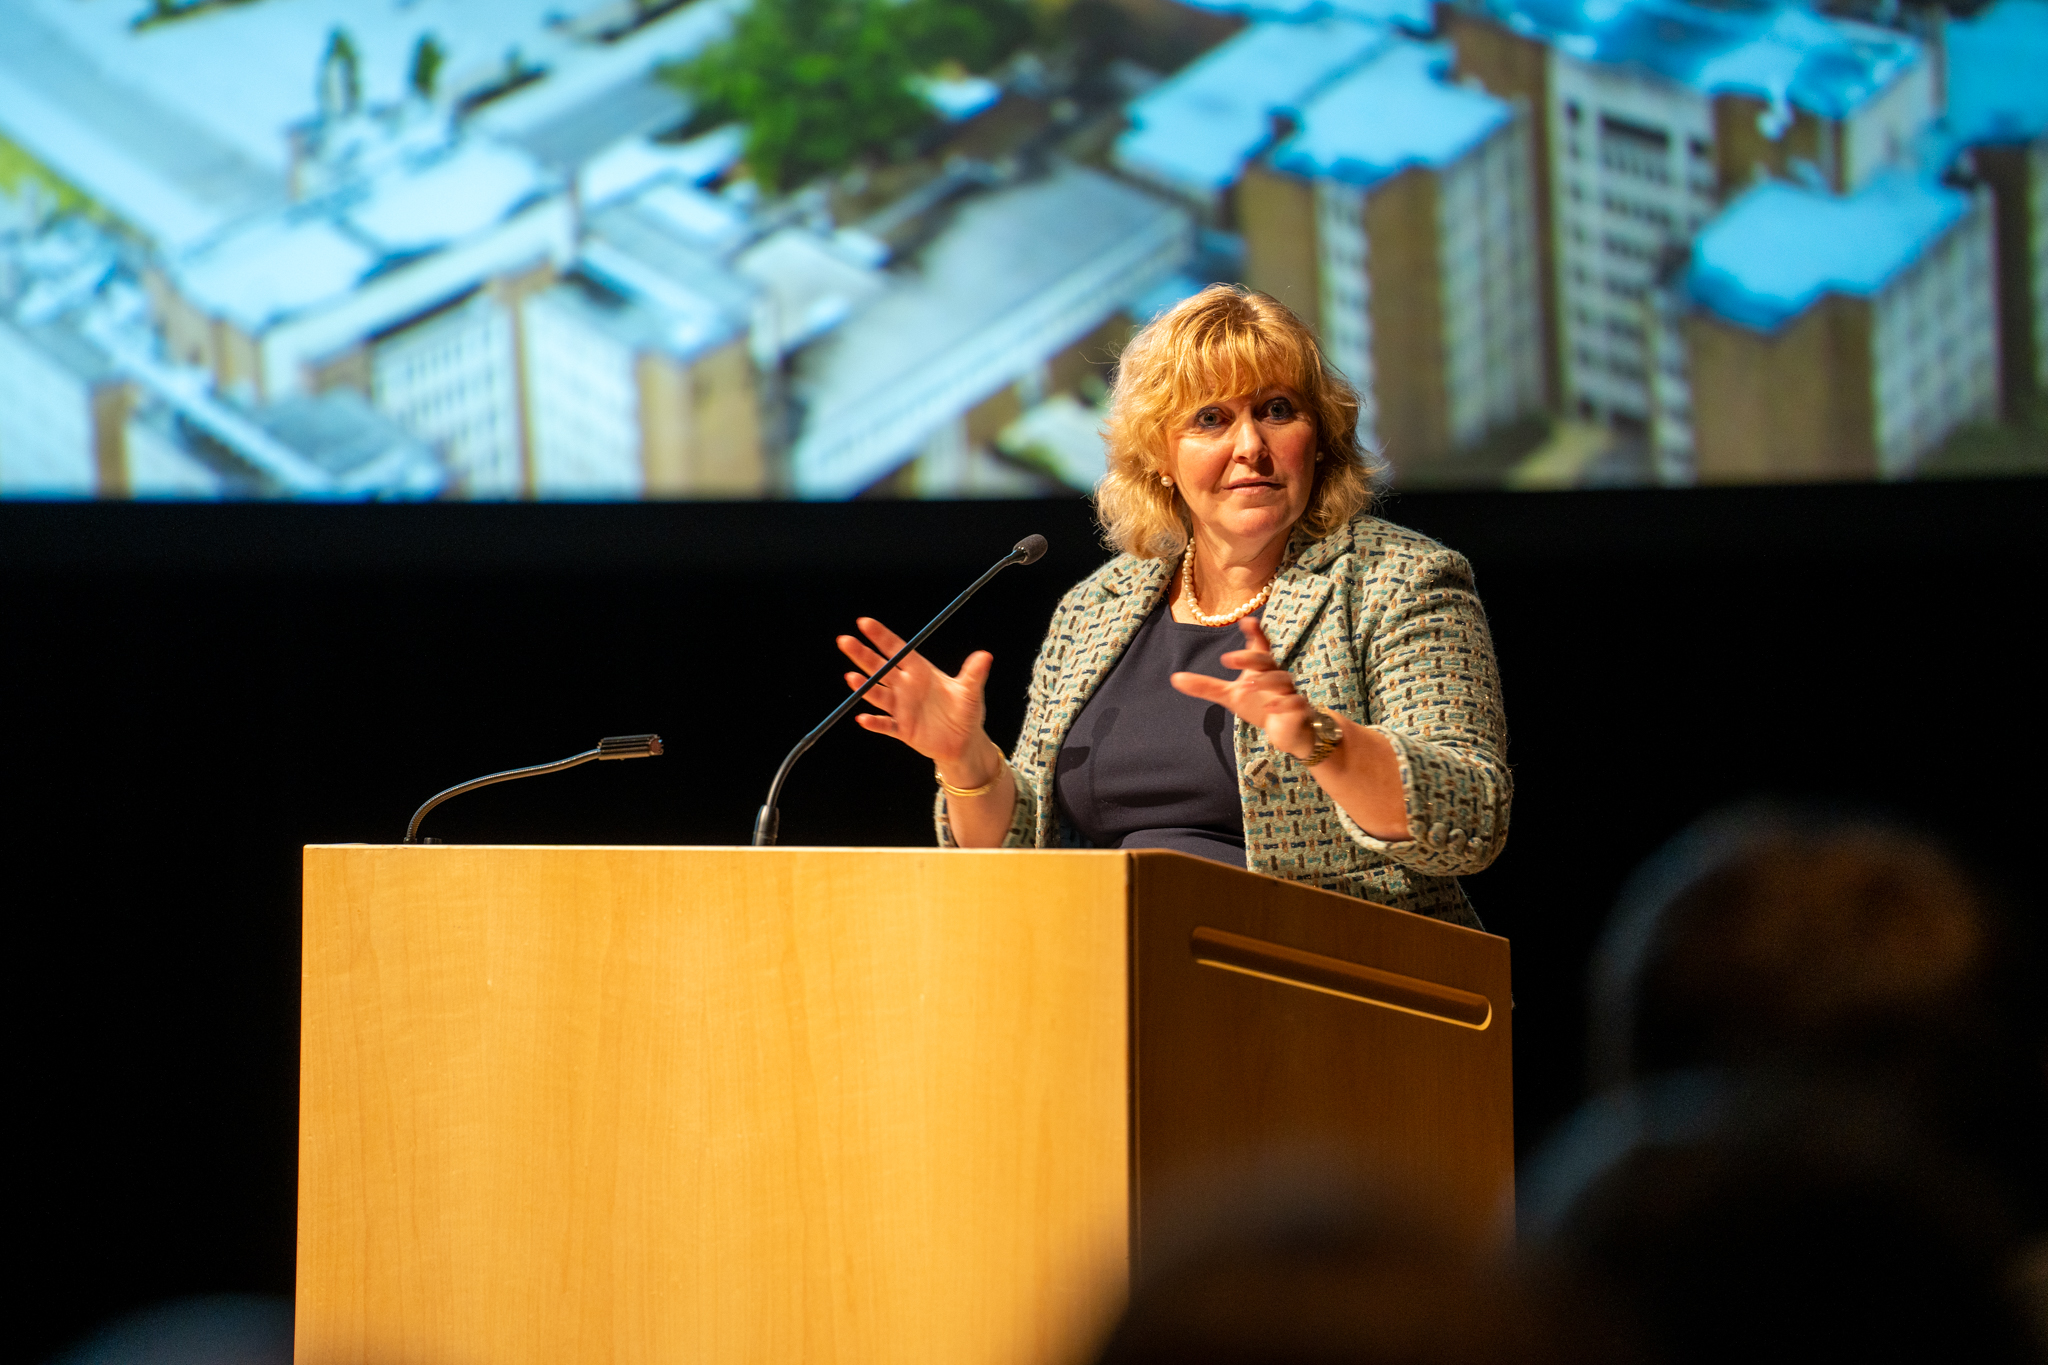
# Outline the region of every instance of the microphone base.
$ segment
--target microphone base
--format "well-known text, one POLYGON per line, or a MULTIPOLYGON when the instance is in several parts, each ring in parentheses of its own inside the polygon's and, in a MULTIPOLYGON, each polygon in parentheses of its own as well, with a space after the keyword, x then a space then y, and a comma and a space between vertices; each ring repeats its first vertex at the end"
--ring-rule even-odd
POLYGON ((764 805, 759 809, 753 832, 753 845, 757 847, 766 847, 775 845, 779 829, 779 809, 770 805, 764 805))

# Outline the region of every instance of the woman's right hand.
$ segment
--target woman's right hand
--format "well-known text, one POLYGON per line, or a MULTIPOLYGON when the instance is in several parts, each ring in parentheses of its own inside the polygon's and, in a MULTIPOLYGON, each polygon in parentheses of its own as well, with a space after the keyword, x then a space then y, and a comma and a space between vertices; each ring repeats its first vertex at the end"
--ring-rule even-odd
MULTIPOLYGON (((984 689, 994 659, 987 651, 976 651, 965 660, 958 675, 946 675, 918 653, 909 654, 864 698, 882 714, 860 713, 855 722, 869 731, 896 737, 932 761, 943 776, 957 786, 977 787, 991 780, 1000 766, 1000 753, 984 732, 984 689)), ((837 645, 858 670, 844 675, 850 688, 857 688, 906 642, 874 618, 861 617, 856 624, 866 641, 847 634, 837 637, 837 645)))

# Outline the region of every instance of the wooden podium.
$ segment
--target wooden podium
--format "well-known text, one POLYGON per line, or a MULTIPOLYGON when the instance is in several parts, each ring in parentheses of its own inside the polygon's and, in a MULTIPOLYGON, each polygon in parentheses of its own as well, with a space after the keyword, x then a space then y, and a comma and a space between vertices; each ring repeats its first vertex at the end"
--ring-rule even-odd
POLYGON ((1436 1204, 1447 1222, 1478 1238, 1495 1226, 1512 1186, 1508 943, 1497 937, 1176 854, 1149 852, 410 846, 323 846, 305 850, 297 1361, 501 1365, 578 1362, 1061 1362, 1084 1350, 1113 1310, 1163 1205, 1260 1156, 1317 1151, 1436 1204))

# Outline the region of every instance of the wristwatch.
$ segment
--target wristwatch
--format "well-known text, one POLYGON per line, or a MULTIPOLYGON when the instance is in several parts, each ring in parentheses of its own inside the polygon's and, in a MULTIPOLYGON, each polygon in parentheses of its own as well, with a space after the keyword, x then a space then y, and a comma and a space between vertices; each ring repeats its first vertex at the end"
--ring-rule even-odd
POLYGON ((1339 719, 1330 712, 1319 707, 1314 707, 1309 722, 1314 742, 1310 755, 1303 761, 1305 766, 1314 767, 1326 759, 1343 741, 1344 733, 1339 719))

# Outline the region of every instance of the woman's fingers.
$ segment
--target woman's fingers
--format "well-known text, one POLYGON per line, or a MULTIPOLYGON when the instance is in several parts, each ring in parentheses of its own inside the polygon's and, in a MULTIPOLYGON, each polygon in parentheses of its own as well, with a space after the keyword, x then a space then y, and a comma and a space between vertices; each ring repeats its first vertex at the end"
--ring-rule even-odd
MULTIPOLYGON (((888 683, 884 681, 869 690, 862 699, 884 710, 894 710, 888 703, 888 699, 897 695, 889 689, 888 683)), ((858 691, 867 681, 867 675, 856 672, 849 672, 843 675, 850 691, 858 691)))
POLYGON ((1278 720, 1308 713, 1309 703, 1294 690, 1292 678, 1284 670, 1244 671, 1235 681, 1227 682, 1200 673, 1181 672, 1171 675, 1170 683, 1184 694, 1222 705, 1247 722, 1267 730, 1278 720))
POLYGON ((861 617, 856 619, 856 625, 871 644, 889 656, 904 648, 905 641, 875 618, 861 617))
POLYGON ((993 665, 993 655, 987 651, 976 651, 964 661, 957 678, 962 685, 969 686, 978 694, 984 690, 993 665))
POLYGON ((1296 695, 1292 677, 1287 672, 1280 670, 1248 671, 1240 675, 1237 683, 1249 690, 1267 694, 1287 696, 1296 695))
POLYGON ((895 738, 942 765, 958 761, 966 746, 971 747, 982 732, 982 695, 993 665, 992 654, 978 650, 964 661, 957 675, 947 675, 919 654, 905 652, 906 642, 875 618, 863 616, 856 619, 858 634, 837 636, 836 646, 856 670, 842 674, 850 690, 857 691, 880 674, 863 698, 877 709, 855 715, 855 723, 867 731, 895 738), (899 653, 904 657, 884 675, 881 670, 899 653))
POLYGON ((1230 706, 1233 685, 1207 675, 1190 672, 1174 672, 1168 680, 1176 690, 1199 699, 1230 706))
POLYGON ((1171 684, 1184 694, 1225 706, 1241 719, 1264 730, 1272 741, 1293 753, 1302 735, 1312 705, 1296 691, 1291 673, 1280 668, 1258 623, 1248 616, 1239 622, 1247 643, 1245 649, 1225 652, 1220 660, 1225 668, 1238 670, 1237 679, 1227 682, 1202 674, 1182 672, 1171 675, 1171 684))
POLYGON ((836 639, 837 648, 865 675, 871 674, 886 661, 886 656, 876 653, 856 637, 841 634, 836 639))

